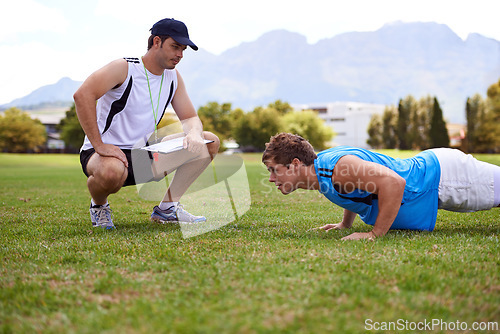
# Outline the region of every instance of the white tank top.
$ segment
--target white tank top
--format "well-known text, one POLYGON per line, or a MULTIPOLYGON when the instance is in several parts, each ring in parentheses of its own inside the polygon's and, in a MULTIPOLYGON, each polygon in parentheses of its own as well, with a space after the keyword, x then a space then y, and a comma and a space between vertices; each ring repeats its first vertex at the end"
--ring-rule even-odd
MULTIPOLYGON (((124 83, 118 87, 110 90, 97 101, 97 122, 103 143, 115 145, 123 149, 130 149, 140 142, 145 142, 155 129, 155 119, 151 102, 150 91, 142 60, 138 58, 124 58, 128 63, 128 75, 124 83)), ((160 122, 176 91, 178 83, 176 69, 164 71, 163 81, 156 119, 156 125, 160 122)), ((147 73, 154 107, 156 114, 162 76, 155 75, 148 71, 147 73)), ((92 145, 86 136, 81 150, 91 149, 92 145)))

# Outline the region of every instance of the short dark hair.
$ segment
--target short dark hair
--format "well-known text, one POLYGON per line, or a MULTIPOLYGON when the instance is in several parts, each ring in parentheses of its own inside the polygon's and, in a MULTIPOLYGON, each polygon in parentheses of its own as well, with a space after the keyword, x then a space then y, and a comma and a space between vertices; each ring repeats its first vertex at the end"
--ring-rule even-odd
POLYGON ((148 40, 148 46, 147 50, 151 49, 151 48, 153 45, 153 41, 156 36, 160 37, 161 41, 161 47, 167 38, 168 39, 171 36, 165 35, 151 35, 148 40))
POLYGON ((288 133, 280 133, 270 138, 270 143, 266 143, 266 148, 262 157, 262 162, 266 164, 266 161, 273 161, 277 164, 281 164, 286 166, 290 165, 293 159, 297 158, 307 166, 312 165, 317 156, 312 145, 307 140, 300 136, 288 133))

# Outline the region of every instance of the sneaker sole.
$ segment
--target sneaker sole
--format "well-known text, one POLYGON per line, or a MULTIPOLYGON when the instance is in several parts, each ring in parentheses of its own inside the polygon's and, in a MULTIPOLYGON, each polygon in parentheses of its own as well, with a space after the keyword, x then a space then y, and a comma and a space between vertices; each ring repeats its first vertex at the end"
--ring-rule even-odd
POLYGON ((180 223, 177 221, 169 221, 171 220, 162 219, 158 217, 152 217, 150 218, 151 222, 154 222, 160 224, 173 224, 180 223))
POLYGON ((101 226, 94 223, 92 225, 93 228, 100 228, 108 230, 116 229, 117 228, 113 225, 114 226, 101 226))
POLYGON ((187 222, 183 221, 174 221, 166 220, 159 218, 155 217, 151 217, 150 219, 152 223, 153 222, 160 224, 196 224, 206 222, 206 220, 202 221, 187 222))

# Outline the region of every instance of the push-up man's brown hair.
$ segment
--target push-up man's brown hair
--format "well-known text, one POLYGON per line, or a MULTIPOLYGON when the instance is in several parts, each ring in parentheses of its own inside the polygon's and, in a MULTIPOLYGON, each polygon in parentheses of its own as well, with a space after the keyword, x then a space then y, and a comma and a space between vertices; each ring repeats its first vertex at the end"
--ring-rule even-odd
POLYGON ((294 158, 297 158, 307 166, 312 165, 317 157, 311 144, 301 136, 288 133, 280 133, 270 138, 270 143, 266 143, 266 148, 263 154, 262 160, 263 164, 267 161, 274 161, 275 163, 287 166, 291 163, 294 158))

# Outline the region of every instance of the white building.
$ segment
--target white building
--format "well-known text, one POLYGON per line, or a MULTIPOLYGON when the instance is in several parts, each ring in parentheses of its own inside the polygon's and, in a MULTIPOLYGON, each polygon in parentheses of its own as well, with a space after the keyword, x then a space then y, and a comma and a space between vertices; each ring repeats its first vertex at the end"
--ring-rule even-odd
POLYGON ((65 150, 65 143, 60 139, 60 135, 59 131, 57 127, 61 120, 66 117, 65 112, 56 111, 54 112, 38 112, 40 113, 33 112, 29 112, 31 119, 38 119, 45 126, 47 134, 47 141, 45 145, 47 149, 52 150, 65 150))
POLYGON ((327 125, 331 126, 336 134, 331 146, 346 145, 364 148, 370 148, 366 142, 368 138, 367 130, 372 114, 383 114, 386 105, 352 102, 333 102, 331 103, 322 103, 298 105, 292 106, 297 110, 313 110, 318 112, 319 117, 323 119, 327 125))

